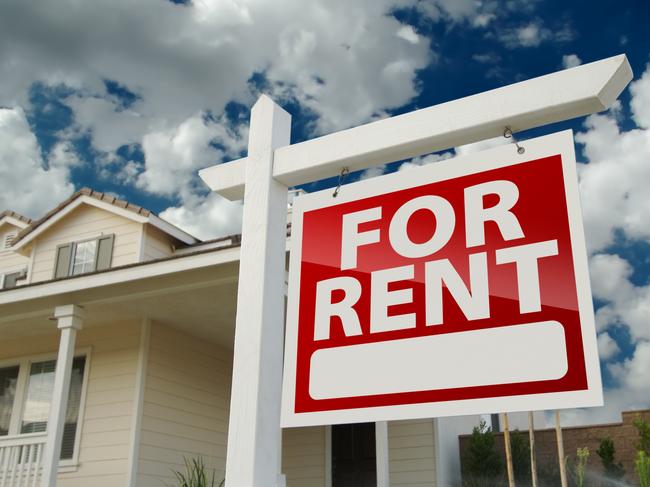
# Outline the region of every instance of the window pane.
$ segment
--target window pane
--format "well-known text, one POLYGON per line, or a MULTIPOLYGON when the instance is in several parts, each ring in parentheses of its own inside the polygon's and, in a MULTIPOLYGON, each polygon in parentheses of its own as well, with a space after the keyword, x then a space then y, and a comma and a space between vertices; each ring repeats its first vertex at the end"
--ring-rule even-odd
POLYGON ((21 433, 27 433, 44 432, 46 429, 49 413, 51 399, 53 392, 54 376, 56 360, 32 363, 30 369, 30 374, 27 389, 27 394, 23 412, 23 417, 21 427, 21 433))
MULTIPOLYGON (((53 389, 56 360, 34 363, 31 366, 29 381, 27 388, 27 397, 24 408, 21 433, 46 432, 53 389)), ((85 357, 76 357, 73 362, 67 408, 62 442, 61 459, 69 459, 73 456, 80 404, 85 363, 85 357)))
POLYGON ((0 368, 0 436, 4 436, 8 434, 9 426, 14 402, 17 379, 19 370, 19 366, 14 366, 12 367, 0 368))
POLYGON ((95 271, 94 270, 97 241, 95 240, 83 242, 76 245, 76 247, 73 265, 72 274, 76 275, 88 272, 95 271))
POLYGON ((74 359, 70 384, 70 391, 69 395, 63 437, 60 459, 69 459, 73 458, 75 440, 79 415, 85 364, 85 357, 78 357, 74 359))

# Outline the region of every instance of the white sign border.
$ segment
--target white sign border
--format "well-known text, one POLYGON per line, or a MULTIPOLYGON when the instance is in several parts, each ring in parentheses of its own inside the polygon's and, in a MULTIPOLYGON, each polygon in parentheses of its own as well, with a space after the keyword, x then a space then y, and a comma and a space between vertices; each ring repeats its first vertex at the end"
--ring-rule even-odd
POLYGON ((508 144, 483 151, 437 162, 411 169, 349 184, 342 187, 338 197, 332 198, 332 189, 297 196, 293 203, 290 248, 289 287, 288 291, 281 427, 293 427, 466 415, 475 414, 598 406, 603 406, 602 387, 593 308, 575 159, 573 131, 567 130, 522 142, 526 153, 519 155, 514 144, 508 144), (295 394, 302 229, 302 220, 305 212, 423 185, 527 162, 557 154, 561 155, 579 310, 588 388, 586 390, 446 401, 426 403, 295 413, 295 394))

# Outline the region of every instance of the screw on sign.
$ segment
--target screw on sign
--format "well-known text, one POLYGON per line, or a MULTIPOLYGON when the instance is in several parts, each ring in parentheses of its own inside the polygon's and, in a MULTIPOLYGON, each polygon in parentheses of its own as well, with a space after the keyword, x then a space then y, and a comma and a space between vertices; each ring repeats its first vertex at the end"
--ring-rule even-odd
POLYGON ((525 156, 508 146, 344 186, 336 199, 329 190, 299 197, 294 203, 283 399, 283 426, 294 426, 601 405, 602 395, 571 131, 527 141, 525 156))

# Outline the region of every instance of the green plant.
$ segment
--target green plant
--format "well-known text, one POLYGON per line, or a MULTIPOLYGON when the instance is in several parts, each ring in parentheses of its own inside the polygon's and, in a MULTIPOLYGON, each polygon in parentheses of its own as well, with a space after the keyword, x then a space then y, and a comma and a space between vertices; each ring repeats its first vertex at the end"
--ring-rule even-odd
POLYGON ((465 485, 493 485, 499 482, 503 476, 503 464, 500 454, 496 451, 495 438, 490 427, 489 428, 483 420, 478 427, 474 427, 464 459, 465 485))
POLYGON ((590 454, 588 447, 577 448, 577 462, 575 466, 576 480, 576 485, 579 487, 584 487, 584 482, 586 469, 586 465, 588 461, 590 454))
POLYGON ((615 446, 613 440, 609 437, 605 437, 600 440, 599 448, 596 451, 597 455, 600 457, 604 472, 605 477, 614 480, 619 480, 624 476, 625 472, 621 462, 616 463, 615 456, 615 446))
POLYGON ((637 451, 641 451, 645 452, 646 456, 650 456, 650 423, 649 423, 639 416, 633 421, 633 426, 637 429, 639 436, 639 441, 637 444, 637 451))
MULTIPOLYGON (((207 469, 201 457, 190 459, 184 458, 185 468, 185 472, 173 471, 173 473, 177 481, 177 487, 215 487, 215 473, 213 469, 210 481, 208 479, 208 475, 206 472, 207 469)), ((219 487, 223 486, 225 481, 225 480, 219 483, 219 487)))
POLYGON ((635 469, 639 478, 639 487, 650 487, 650 457, 642 450, 637 450, 637 457, 635 461, 635 469))
POLYGON ((512 460, 515 479, 517 485, 524 485, 529 483, 531 474, 530 452, 530 448, 527 436, 518 430, 514 430, 510 435, 512 460))

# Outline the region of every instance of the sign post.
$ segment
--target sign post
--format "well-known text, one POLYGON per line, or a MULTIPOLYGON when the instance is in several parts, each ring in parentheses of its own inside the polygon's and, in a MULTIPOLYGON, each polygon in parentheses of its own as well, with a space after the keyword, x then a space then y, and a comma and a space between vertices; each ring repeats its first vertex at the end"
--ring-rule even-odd
POLYGON ((515 132, 604 110, 610 106, 633 77, 625 55, 621 55, 454 101, 335 133, 289 146, 289 117, 268 98, 263 97, 253 110, 248 157, 202 170, 199 175, 213 191, 233 200, 245 198, 232 391, 226 471, 228 487, 252 487, 274 485, 279 477, 280 439, 279 411, 282 344, 282 282, 285 258, 283 245, 287 187, 335 176, 346 166, 351 172, 500 135, 506 125, 515 132))

